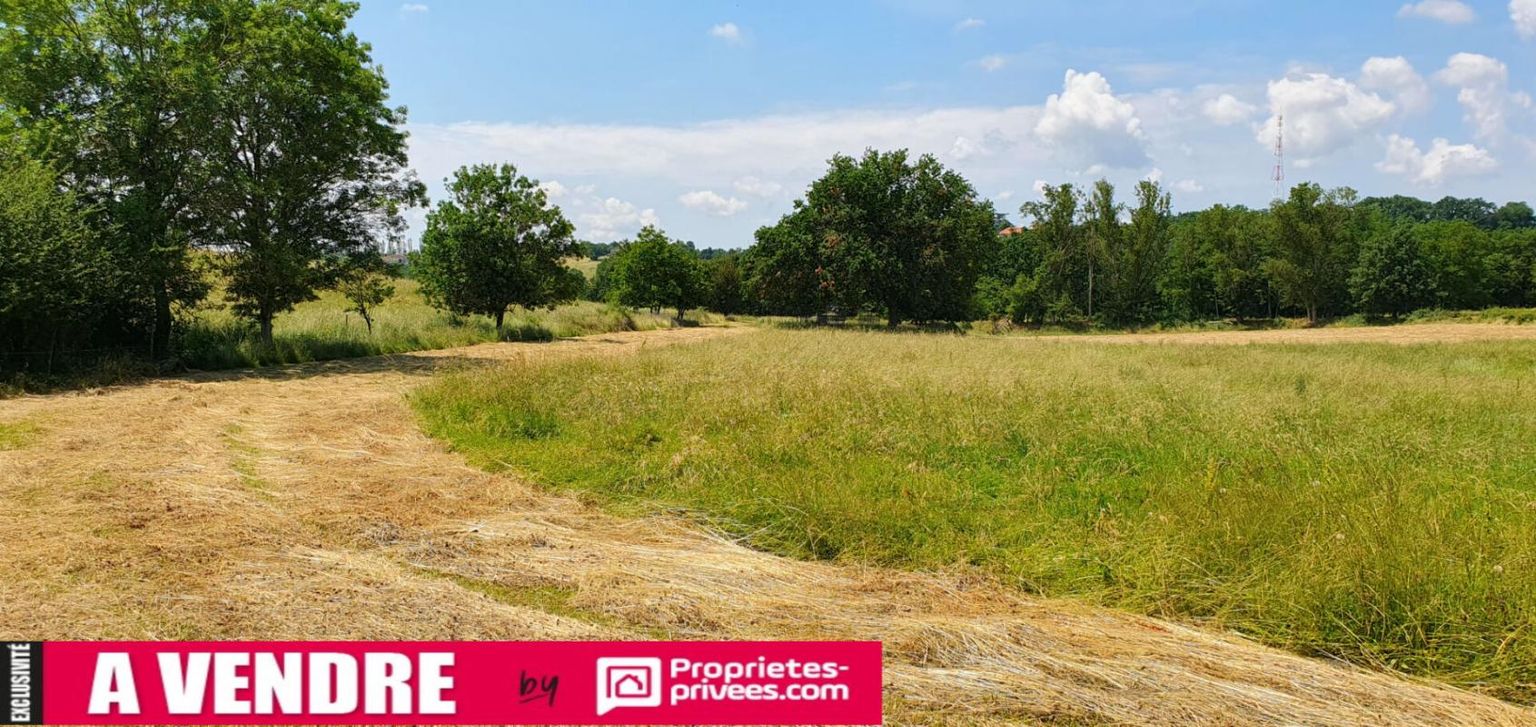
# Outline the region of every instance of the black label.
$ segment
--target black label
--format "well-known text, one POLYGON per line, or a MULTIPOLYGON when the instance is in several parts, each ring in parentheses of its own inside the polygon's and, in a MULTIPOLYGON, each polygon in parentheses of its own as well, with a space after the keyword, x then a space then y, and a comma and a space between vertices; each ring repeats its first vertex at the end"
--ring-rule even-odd
POLYGON ((13 725, 43 725, 42 677, 43 671, 43 642, 0 642, 0 675, 4 676, 4 709, 0 711, 0 724, 13 725))

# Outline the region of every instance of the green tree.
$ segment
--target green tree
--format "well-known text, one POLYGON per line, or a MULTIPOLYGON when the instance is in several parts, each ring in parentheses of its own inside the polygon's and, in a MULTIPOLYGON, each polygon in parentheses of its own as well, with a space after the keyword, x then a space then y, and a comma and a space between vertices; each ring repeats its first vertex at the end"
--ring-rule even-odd
POLYGON ((1105 179, 1099 179, 1094 185, 1085 202, 1083 226, 1083 241, 1085 245, 1086 277, 1086 314, 1091 321, 1095 315, 1095 303, 1103 298, 1105 287, 1103 279, 1111 251, 1117 251, 1121 247, 1122 227, 1120 217, 1125 207, 1115 199, 1115 187, 1105 179))
POLYGON ((0 148, 0 370, 18 370, 39 363, 50 368, 56 355, 64 355, 76 348, 104 312, 104 294, 114 290, 119 272, 98 241, 97 234, 73 195, 59 190, 57 177, 47 166, 10 148, 0 148))
POLYGON ((1435 299, 1434 282, 1421 254, 1420 245, 1411 226, 1399 225, 1385 232, 1372 236, 1362 244, 1358 258, 1349 278, 1350 292, 1359 311, 1370 314, 1398 316, 1432 303, 1435 299))
POLYGON ((825 260, 825 247, 812 230, 809 212, 802 201, 795 201, 795 210, 784 216, 777 224, 760 228, 755 232, 755 244, 743 255, 742 264, 748 287, 753 297, 766 313, 807 317, 823 317, 832 304, 838 287, 825 260))
POLYGON ((1265 269, 1273 284, 1287 302, 1305 311, 1309 324, 1316 324, 1321 314, 1345 299, 1347 271, 1352 255, 1357 228, 1352 209, 1354 200, 1352 190, 1342 189, 1325 192, 1316 184, 1305 183, 1294 186, 1287 201, 1273 203, 1272 211, 1276 224, 1276 255, 1266 262, 1265 269))
POLYGON ((708 282, 703 265, 692 248, 669 238, 661 231, 649 225, 641 230, 634 240, 622 244, 614 254, 613 281, 613 294, 623 305, 646 308, 658 313, 664 307, 676 308, 676 321, 682 323, 687 310, 703 305, 708 293, 708 282))
POLYGON ((0 4, 0 106, 17 110, 33 149, 55 164, 76 196, 94 210, 98 228, 110 232, 99 239, 120 271, 116 302, 108 315, 125 334, 140 338, 156 358, 169 352, 175 303, 192 303, 207 294, 189 256, 193 222, 205 184, 205 162, 213 156, 207 142, 213 138, 209 123, 224 75, 219 65, 228 58, 224 37, 217 30, 224 3, 191 0, 11 0, 0 4))
POLYGON ((800 221, 820 250, 822 274, 832 283, 831 293, 837 302, 854 311, 870 307, 884 314, 891 326, 906 321, 956 321, 968 318, 974 286, 995 247, 994 211, 990 203, 979 199, 970 184, 927 154, 912 162, 905 150, 885 153, 870 150, 858 159, 838 154, 830 160, 828 171, 808 188, 800 221))
POLYGON ((746 296, 738 254, 734 253, 714 258, 705 263, 709 280, 707 307, 722 315, 732 315, 743 312, 746 307, 746 296))
POLYGON ((346 29, 357 5, 339 0, 251 0, 221 3, 213 31, 227 40, 220 63, 222 84, 211 135, 216 147, 208 180, 210 204, 205 218, 207 241, 226 253, 227 293, 237 313, 258 323, 262 342, 271 345, 273 317, 329 286, 358 259, 376 255, 382 241, 397 241, 405 226, 399 210, 424 199, 424 187, 406 172, 405 110, 388 106, 387 82, 371 58, 369 47, 346 29))
POLYGON ((1466 221, 1431 222, 1415 227, 1415 233, 1420 241, 1438 298, 1433 302, 1439 307, 1447 309, 1477 309, 1489 305, 1493 300, 1486 267, 1489 255, 1495 251, 1491 234, 1466 221))
POLYGON ((1088 282, 1093 264, 1092 250, 1080 218, 1083 202, 1082 195, 1070 184, 1043 187, 1041 201, 1025 203, 1021 208, 1021 214, 1033 220, 1030 238, 1036 245, 1038 264, 1029 283, 1022 287, 1027 294, 1017 299, 1029 302, 1020 310, 1029 311, 1033 305, 1040 316, 1075 317, 1088 308, 1089 292, 1088 282))
POLYGON ((514 305, 529 308, 552 305, 572 299, 581 292, 569 276, 563 260, 578 253, 572 225, 557 206, 551 205, 536 181, 520 175, 514 166, 478 165, 460 168, 448 183, 448 197, 429 214, 418 261, 418 275, 425 293, 434 304, 457 314, 479 313, 494 317, 498 331, 502 327, 506 311, 514 305))
POLYGON ((395 295, 395 287, 389 277, 379 270, 362 267, 353 267, 342 274, 337 286, 339 292, 347 299, 350 311, 358 313, 363 319, 370 335, 373 331, 373 310, 395 295))
POLYGON ((1137 205, 1131 212, 1130 221, 1117 232, 1118 244, 1105 250, 1110 285, 1107 298, 1109 318, 1120 322, 1145 323, 1155 318, 1161 306, 1158 284, 1167 261, 1170 244, 1171 198, 1156 182, 1144 180, 1137 184, 1137 205))

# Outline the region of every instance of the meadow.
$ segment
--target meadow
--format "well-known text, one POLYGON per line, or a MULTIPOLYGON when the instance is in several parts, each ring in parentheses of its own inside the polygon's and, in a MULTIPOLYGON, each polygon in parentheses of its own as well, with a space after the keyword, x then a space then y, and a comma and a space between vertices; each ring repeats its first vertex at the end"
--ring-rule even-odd
MULTIPOLYGON (((316 299, 278 316, 274 323, 274 346, 262 346, 252 323, 238 318, 215 296, 193 312, 181 337, 182 362, 192 369, 218 369, 259 366, 447 348, 494 341, 538 341, 624 330, 650 330, 674 326, 670 317, 580 300, 550 309, 514 309, 507 316, 499 338, 492 319, 483 315, 455 316, 430 306, 424 299, 415 280, 395 279, 396 295, 373 311, 374 324, 371 332, 342 295, 334 291, 321 291, 316 299)), ((689 320, 696 323, 710 316, 697 311, 689 320)))
POLYGON ((977 573, 1035 593, 1073 598, 1230 629, 1287 649, 1440 679, 1530 703, 1536 695, 1536 344, 1514 340, 1446 344, 1106 345, 1089 340, 811 330, 766 330, 726 340, 614 359, 510 364, 500 372, 446 375, 412 396, 424 426, 486 469, 511 469, 547 486, 593 498, 622 512, 682 511, 759 548, 805 558, 977 573))

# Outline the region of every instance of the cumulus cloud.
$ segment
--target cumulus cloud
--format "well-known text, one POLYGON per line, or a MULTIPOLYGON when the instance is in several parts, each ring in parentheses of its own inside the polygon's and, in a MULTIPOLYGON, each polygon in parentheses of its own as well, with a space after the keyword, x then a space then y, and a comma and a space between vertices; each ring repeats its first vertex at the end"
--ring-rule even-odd
POLYGON ((744 41, 744 37, 741 28, 733 22, 725 22, 712 26, 707 33, 712 37, 725 41, 732 44, 739 44, 744 41))
POLYGON ((980 59, 975 63, 986 72, 993 72, 999 70, 1007 65, 1007 59, 1001 55, 993 54, 980 59))
POLYGON ((646 225, 660 226, 660 220, 653 208, 640 209, 632 203, 609 196, 597 203, 595 209, 578 215, 577 220, 586 236, 596 241, 609 241, 633 234, 646 225))
POLYGON ((1184 179, 1177 182, 1172 186, 1178 191, 1188 193, 1204 192, 1205 187, 1197 181, 1193 179, 1184 179))
POLYGON ((1508 69, 1504 63, 1489 56, 1472 53, 1457 53, 1448 60, 1445 68, 1435 74, 1435 80, 1459 88, 1458 101, 1463 108, 1466 121, 1473 126, 1476 139, 1487 141, 1496 141, 1505 137, 1510 107, 1530 108, 1533 102, 1528 94, 1510 92, 1508 88, 1508 69))
POLYGON ((419 14, 423 14, 428 13, 430 9, 428 5, 419 3, 407 3, 400 6, 400 13, 404 15, 419 14))
POLYGON ((711 190, 698 190, 685 193, 678 197, 678 201, 686 207, 720 217, 730 217, 744 210, 748 207, 747 203, 734 197, 724 197, 711 190))
POLYGON ((1257 128, 1256 139, 1267 147, 1275 142, 1280 115, 1284 115, 1286 147, 1302 163, 1314 158, 1328 155, 1352 145, 1362 138, 1373 135, 1397 110, 1395 105, 1345 79, 1321 73, 1299 73, 1268 83, 1268 101, 1272 115, 1257 128))
POLYGON ((1395 134, 1388 136, 1386 157, 1376 165, 1377 170, 1387 173, 1401 175, 1414 184, 1424 186, 1438 186, 1450 178, 1482 175, 1492 173, 1498 169, 1498 163, 1488 151, 1471 144, 1452 145, 1445 138, 1434 138, 1428 152, 1421 151, 1414 140, 1395 134))
POLYGON ((1519 35, 1526 40, 1536 38, 1536 0, 1511 0, 1509 4, 1509 13, 1519 35))
POLYGON ((1097 72, 1080 73, 1069 69, 1064 78, 1063 93, 1049 96, 1034 132, 1040 139, 1078 161, 1089 164, 1123 168, 1144 166, 1149 160, 1146 148, 1147 139, 1133 105, 1115 96, 1107 79, 1097 72))
POLYGON ((766 198, 775 196, 783 189, 782 185, 776 182, 760 179, 754 176, 748 175, 736 179, 733 183, 733 188, 739 193, 766 198))
POLYGON ((1403 56, 1391 57, 1371 57, 1362 65, 1359 83, 1362 88, 1391 94, 1392 98, 1403 110, 1415 112, 1425 110, 1430 106, 1431 96, 1428 84, 1403 56))
POLYGON ((1463 24, 1472 22, 1476 18, 1476 14, 1470 6, 1459 0, 1421 0, 1420 2, 1403 5, 1397 13, 1400 18, 1414 17, 1428 19, 1449 24, 1463 24))
POLYGON ((547 198, 551 200, 558 200, 568 195, 570 191, 568 187, 560 182, 553 180, 541 182, 538 186, 545 192, 547 198))
POLYGON ((975 18, 967 18, 960 21, 954 26, 954 30, 958 32, 980 28, 985 25, 985 21, 975 18))
POLYGON ((1241 101, 1231 94, 1224 93, 1217 97, 1208 100, 1202 105, 1201 110, 1205 117, 1217 125, 1225 126, 1235 124, 1249 120, 1258 109, 1254 105, 1241 101))

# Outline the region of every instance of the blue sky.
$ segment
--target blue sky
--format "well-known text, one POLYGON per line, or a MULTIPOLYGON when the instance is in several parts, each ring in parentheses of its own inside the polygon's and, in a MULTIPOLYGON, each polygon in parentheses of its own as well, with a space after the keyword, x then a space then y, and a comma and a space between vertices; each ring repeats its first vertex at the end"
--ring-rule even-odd
POLYGON ((432 190, 461 163, 509 161, 541 181, 588 240, 622 239, 647 222, 704 246, 743 247, 757 227, 778 219, 833 153, 904 147, 937 155, 1013 216, 1041 182, 1087 182, 1102 176, 1124 186, 1150 176, 1169 186, 1180 210, 1222 202, 1261 205, 1269 201, 1275 116, 1286 114, 1288 178, 1355 187, 1364 194, 1477 195, 1500 201, 1536 192, 1536 0, 1298 1, 1207 0, 1034 2, 935 0, 703 2, 513 2, 501 0, 364 1, 353 29, 372 45, 391 82, 394 102, 409 106, 413 164, 432 190))

